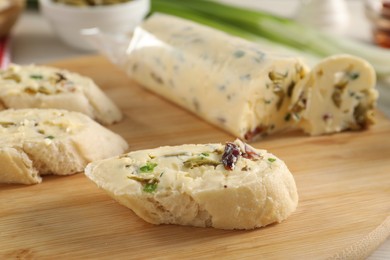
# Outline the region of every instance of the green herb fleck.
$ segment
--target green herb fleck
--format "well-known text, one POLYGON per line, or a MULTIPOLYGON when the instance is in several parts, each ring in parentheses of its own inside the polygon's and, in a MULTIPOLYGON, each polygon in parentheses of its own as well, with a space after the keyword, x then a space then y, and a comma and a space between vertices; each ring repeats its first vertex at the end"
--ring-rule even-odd
POLYGON ((157 188, 158 184, 157 182, 153 182, 151 183, 146 183, 143 188, 143 191, 149 193, 155 192, 157 188))
POLYGON ((349 72, 348 75, 351 80, 355 80, 359 78, 360 74, 357 72, 349 72))
POLYGON ((205 152, 203 152, 200 154, 207 157, 208 155, 209 157, 209 153, 205 152))
POLYGON ((241 50, 238 50, 234 52, 234 57, 239 58, 243 57, 245 54, 245 52, 241 50))
POLYGON ((43 76, 42 75, 38 75, 34 74, 29 76, 31 77, 29 78, 37 80, 42 80, 43 78, 43 76))
POLYGON ((268 158, 268 161, 272 163, 276 161, 276 159, 274 158, 268 158))
POLYGON ((140 172, 144 173, 148 173, 153 172, 154 168, 158 165, 155 163, 147 162, 146 165, 145 165, 141 167, 140 168, 140 172))
POLYGON ((55 138, 54 136, 50 135, 45 137, 47 139, 51 139, 51 140, 55 138))

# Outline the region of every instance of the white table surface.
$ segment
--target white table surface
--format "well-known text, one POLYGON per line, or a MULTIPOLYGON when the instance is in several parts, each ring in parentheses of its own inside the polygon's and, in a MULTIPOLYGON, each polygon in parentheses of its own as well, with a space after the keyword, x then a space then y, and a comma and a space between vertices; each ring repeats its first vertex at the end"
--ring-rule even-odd
MULTIPOLYGON (((94 54, 94 52, 80 51, 67 46, 58 39, 45 19, 40 15, 38 11, 29 10, 24 12, 14 29, 12 33, 11 52, 11 58, 12 62, 20 64, 43 63, 47 63, 52 61, 85 55, 94 54)), ((230 0, 221 0, 229 3, 266 10, 290 17, 294 15, 299 5, 299 1, 293 0, 230 0)), ((370 40, 370 28, 364 16, 362 1, 358 0, 350 0, 348 3, 350 18, 350 30, 346 30, 345 34, 349 37, 353 37, 359 40, 369 42, 370 40)), ((386 85, 382 84, 378 85, 380 96, 378 107, 381 111, 390 116, 390 82, 386 85)), ((390 259, 390 237, 367 259, 374 260, 390 259)))

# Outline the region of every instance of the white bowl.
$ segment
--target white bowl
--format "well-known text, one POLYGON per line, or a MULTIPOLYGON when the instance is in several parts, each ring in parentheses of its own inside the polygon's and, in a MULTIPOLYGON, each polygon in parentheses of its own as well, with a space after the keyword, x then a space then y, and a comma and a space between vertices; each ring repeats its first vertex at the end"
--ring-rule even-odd
POLYGON ((95 27, 100 29, 101 31, 113 34, 121 34, 130 32, 138 24, 139 24, 150 10, 150 0, 133 0, 129 2, 104 6, 78 7, 55 3, 51 0, 39 0, 40 8, 42 13, 50 23, 56 34, 68 45, 75 48, 85 50, 95 50, 84 38, 81 34, 81 30, 95 27))

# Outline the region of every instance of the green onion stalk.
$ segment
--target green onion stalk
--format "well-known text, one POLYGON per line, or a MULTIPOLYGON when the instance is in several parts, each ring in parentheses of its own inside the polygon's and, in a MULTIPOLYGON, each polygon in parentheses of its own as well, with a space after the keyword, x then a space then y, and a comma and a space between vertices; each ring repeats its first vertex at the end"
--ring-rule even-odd
POLYGON ((371 45, 363 43, 344 37, 317 30, 288 18, 282 17, 263 11, 243 8, 208 0, 151 0, 151 11, 169 14, 197 22, 245 39, 259 43, 268 47, 273 46, 277 43, 276 48, 283 49, 281 46, 286 46, 286 53, 301 55, 308 59, 312 62, 322 57, 338 54, 345 53, 360 57, 371 63, 379 77, 390 77, 390 51, 371 45))

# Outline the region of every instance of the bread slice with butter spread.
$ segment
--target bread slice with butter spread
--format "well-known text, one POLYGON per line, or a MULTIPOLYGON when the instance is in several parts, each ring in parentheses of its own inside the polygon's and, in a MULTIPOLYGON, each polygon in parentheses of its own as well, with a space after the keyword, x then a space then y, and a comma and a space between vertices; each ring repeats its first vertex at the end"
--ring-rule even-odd
POLYGON ((264 150, 258 150, 236 139, 233 143, 219 144, 183 145, 136 151, 113 158, 93 162, 86 167, 85 173, 88 177, 117 201, 132 210, 140 217, 149 223, 158 224, 171 224, 188 225, 200 227, 213 227, 223 229, 252 229, 285 220, 297 207, 298 195, 294 179, 284 162, 264 150))
POLYGON ((17 109, 26 108, 49 108, 64 109, 83 113, 105 125, 114 124, 122 119, 122 113, 118 108, 94 82, 90 78, 65 70, 52 67, 31 65, 27 66, 12 65, 4 70, 0 70, 0 108, 13 108, 17 109))
POLYGON ((9 109, 0 112, 0 183, 10 183, 33 184, 41 182, 41 175, 47 174, 66 175, 82 172, 87 164, 92 161, 106 158, 121 154, 127 149, 128 145, 123 138, 102 126, 83 114, 64 110, 50 109, 22 109, 18 110, 9 109))

